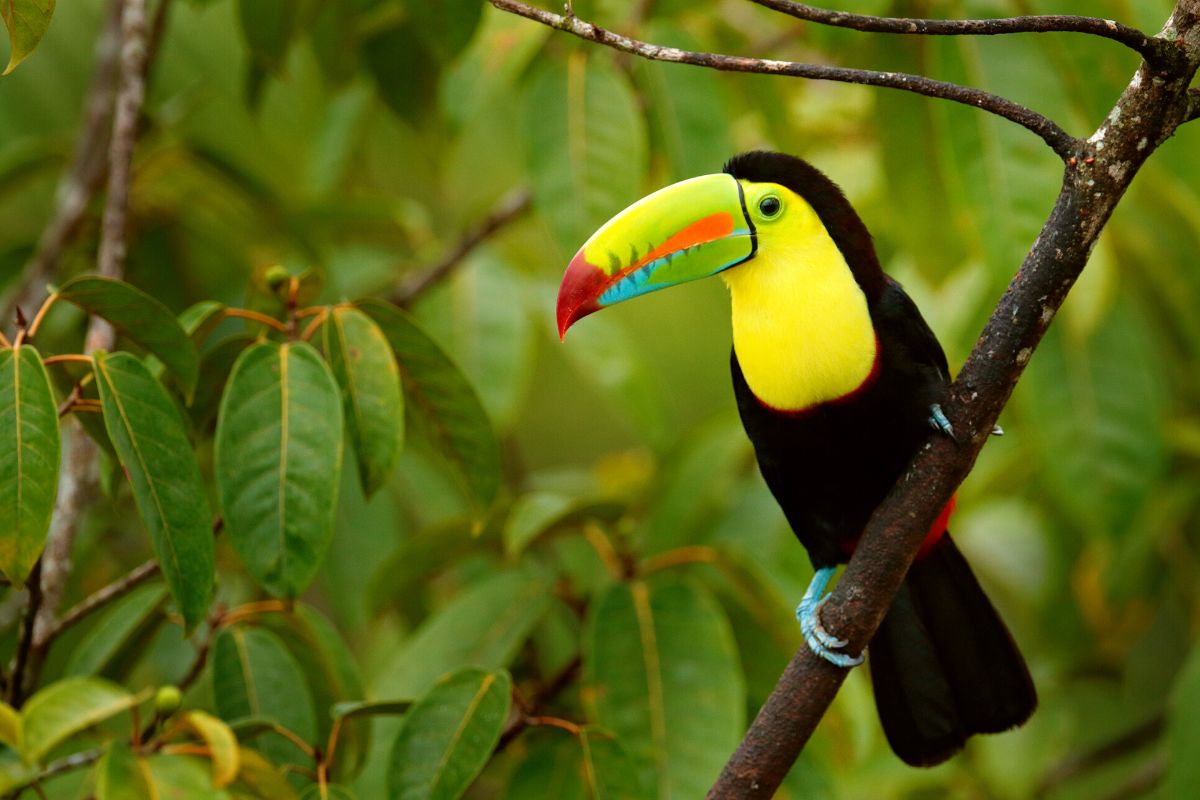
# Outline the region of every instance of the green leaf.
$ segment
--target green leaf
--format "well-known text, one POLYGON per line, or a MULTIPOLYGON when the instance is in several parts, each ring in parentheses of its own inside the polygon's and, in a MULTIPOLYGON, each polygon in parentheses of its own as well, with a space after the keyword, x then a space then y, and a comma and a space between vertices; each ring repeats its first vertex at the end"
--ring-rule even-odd
POLYGON ((455 800, 464 793, 489 760, 502 732, 509 713, 512 687, 509 675, 506 671, 490 672, 468 667, 440 681, 406 715, 390 755, 388 776, 389 796, 396 800, 455 800))
POLYGON ((48 27, 56 5, 56 0, 7 0, 0 4, 0 13, 9 32, 11 50, 10 59, 3 73, 8 74, 34 51, 48 27))
POLYGON ((216 416, 229 376, 237 359, 246 348, 258 341, 258 337, 251 335, 241 334, 224 338, 210 346, 201 356, 197 388, 189 408, 190 416, 198 428, 206 428, 216 416))
POLYGON ((548 797, 563 800, 648 800, 654 796, 641 781, 639 772, 614 737, 606 732, 590 726, 583 728, 578 738, 568 738, 558 735, 533 742, 527 757, 517 770, 506 792, 507 800, 541 800, 548 797))
POLYGON ((371 319, 355 308, 333 308, 323 328, 325 353, 342 393, 347 433, 354 445, 363 492, 368 498, 384 484, 397 463, 402 446, 404 410, 396 359, 383 333, 371 319))
POLYGON ((265 800, 296 800, 296 792, 282 772, 269 762, 258 751, 242 747, 239 754, 240 770, 237 783, 234 788, 247 790, 251 796, 265 800))
POLYGON ((21 750, 21 717, 19 712, 6 703, 0 701, 0 742, 12 749, 17 751, 21 750))
MULTIPOLYGON (((310 744, 316 737, 316 719, 311 696, 301 667, 276 635, 266 630, 241 625, 220 630, 213 645, 212 660, 212 685, 215 710, 222 719, 230 723, 247 718, 258 718, 280 724, 310 744)), ((278 734, 270 732, 262 740, 262 750, 274 763, 299 763, 306 758, 296 746, 278 734)))
POLYGON ((69 677, 44 687, 31 697, 22 710, 22 755, 28 762, 38 762, 56 746, 73 735, 135 705, 139 699, 120 686, 98 678, 69 677))
POLYGON ((413 700, 385 700, 383 701, 364 701, 340 703, 334 705, 331 710, 332 716, 336 719, 348 720, 373 716, 399 716, 405 714, 413 704, 413 700))
POLYGON ((614 584, 594 605, 585 642, 585 681, 591 708, 590 719, 614 732, 636 762, 646 784, 655 786, 659 798, 703 797, 742 735, 745 707, 743 678, 730 626, 715 601, 705 592, 682 581, 636 582, 614 584))
POLYGON ((240 754, 237 740, 229 726, 223 721, 201 710, 191 710, 182 715, 183 721, 203 740, 209 751, 209 758, 212 764, 213 784, 216 788, 222 788, 236 780, 240 767, 240 754))
POLYGON ((1200 782, 1200 762, 1196 757, 1200 743, 1200 724, 1194 712, 1200 702, 1200 647, 1193 647, 1192 652, 1176 680, 1170 696, 1166 737, 1168 757, 1169 758, 1162 797, 1187 797, 1200 782))
MULTIPOLYGON (((730 136, 729 112, 724 95, 724 85, 715 72, 686 65, 638 60, 635 65, 635 75, 646 89, 645 105, 651 128, 670 164, 672 177, 679 180, 697 175, 717 172, 734 151, 730 136)), ((700 42, 685 34, 673 23, 654 22, 643 33, 650 42, 671 42, 672 46, 695 50, 705 49, 700 42)))
POLYGON ((421 626, 383 670, 373 692, 377 696, 403 698, 418 697, 440 676, 460 666, 475 666, 493 670, 508 664, 546 611, 551 599, 546 582, 524 570, 491 576, 463 592, 421 626))
POLYGON ((397 358, 405 388, 410 397, 411 403, 431 426, 435 440, 441 447, 442 451, 458 468, 480 506, 486 509, 496 497, 500 483, 500 447, 492 426, 476 392, 458 368, 426 332, 403 311, 389 303, 367 299, 357 305, 380 326, 397 358))
POLYGON ((235 364, 221 404, 215 440, 215 469, 220 501, 230 539, 254 580, 276 596, 295 597, 313 580, 331 540, 339 486, 343 436, 343 420, 339 389, 325 363, 309 344, 262 342, 245 350, 235 364))
POLYGON ((155 356, 174 374, 185 394, 190 396, 195 389, 197 377, 198 357, 191 340, 174 315, 157 300, 134 286, 114 279, 95 276, 81 276, 65 283, 57 291, 58 296, 109 322, 124 335, 155 356))
POLYGON ((96 767, 96 800, 155 800, 159 796, 150 776, 146 760, 135 755, 127 742, 113 741, 108 747, 96 767))
POLYGON ((238 15, 242 33, 256 65, 271 72, 282 72, 288 48, 296 26, 298 5, 294 0, 238 0, 238 15))
POLYGON ((336 784, 326 784, 323 791, 320 785, 315 784, 310 786, 302 793, 300 800, 357 800, 358 796, 348 787, 336 784))
POLYGON ((78 642, 72 650, 63 671, 65 675, 100 675, 114 679, 119 679, 119 665, 129 656, 137 657, 150 636, 164 620, 160 612, 166 597, 166 589, 159 583, 138 587, 112 605, 78 642))
POLYGON ((137 507, 150 536, 163 574, 189 631, 204 617, 212 594, 214 575, 212 514, 196 460, 177 408, 165 390, 140 360, 128 353, 95 354, 94 367, 106 429, 129 480, 137 507))
POLYGON ((421 2, 409 4, 408 10, 416 27, 429 47, 444 61, 449 61, 466 47, 471 40, 480 22, 484 4, 481 0, 440 0, 436 2, 421 2))
POLYGON ((437 58, 427 47, 419 29, 408 22, 379 31, 362 42, 361 54, 367 70, 374 80, 379 97, 399 116, 406 119, 417 119, 430 108, 436 97, 438 83, 437 58))
POLYGON ((55 503, 60 459, 60 439, 56 404, 45 368, 36 349, 23 345, 19 350, 8 349, 0 350, 0 570, 19 588, 42 552, 55 503))
POLYGON ((645 124, 627 79, 612 66, 608 56, 579 50, 572 53, 565 64, 548 60, 527 88, 523 101, 527 147, 526 163, 532 179, 535 207, 547 219, 563 253, 574 253, 599 225, 638 198, 645 169, 647 148, 645 124))

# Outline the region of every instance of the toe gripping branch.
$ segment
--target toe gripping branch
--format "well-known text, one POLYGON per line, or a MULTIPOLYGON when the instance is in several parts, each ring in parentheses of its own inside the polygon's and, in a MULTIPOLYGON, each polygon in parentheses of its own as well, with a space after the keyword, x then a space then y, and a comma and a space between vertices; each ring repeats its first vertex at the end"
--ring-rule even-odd
POLYGON ((863 663, 864 655, 853 656, 837 651, 846 645, 847 641, 833 636, 824 628, 820 619, 820 611, 829 596, 825 594, 825 589, 836 570, 833 566, 818 568, 795 612, 806 642, 813 652, 836 666, 847 668, 853 667, 863 663))

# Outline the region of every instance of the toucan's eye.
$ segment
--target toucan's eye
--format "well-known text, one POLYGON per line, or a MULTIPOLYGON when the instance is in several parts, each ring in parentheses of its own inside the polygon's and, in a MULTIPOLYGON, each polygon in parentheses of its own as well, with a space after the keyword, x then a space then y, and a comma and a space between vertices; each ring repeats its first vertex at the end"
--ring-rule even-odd
POLYGON ((779 214, 782 208, 781 202, 779 198, 773 195, 769 195, 760 200, 758 208, 761 214, 766 218, 772 218, 779 214))

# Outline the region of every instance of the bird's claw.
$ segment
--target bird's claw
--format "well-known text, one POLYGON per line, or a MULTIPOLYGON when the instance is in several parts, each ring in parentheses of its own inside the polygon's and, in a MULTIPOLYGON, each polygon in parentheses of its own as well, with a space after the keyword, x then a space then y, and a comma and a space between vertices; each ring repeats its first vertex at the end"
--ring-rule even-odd
POLYGON ((820 611, 829 596, 821 596, 834 568, 826 567, 818 570, 796 611, 802 634, 810 649, 817 655, 837 666, 844 668, 853 667, 863 663, 863 655, 853 656, 837 651, 849 642, 835 636, 825 629, 820 618, 820 611))
POLYGON ((931 426, 949 437, 953 440, 957 441, 951 424, 946 417, 939 404, 935 403, 930 406, 930 414, 928 421, 931 426))

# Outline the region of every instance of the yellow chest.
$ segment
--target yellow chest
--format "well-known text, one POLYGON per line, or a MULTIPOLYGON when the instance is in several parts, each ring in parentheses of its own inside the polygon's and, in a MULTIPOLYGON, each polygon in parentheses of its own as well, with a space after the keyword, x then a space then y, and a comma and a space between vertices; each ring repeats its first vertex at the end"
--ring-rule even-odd
POLYGON ((862 386, 874 369, 878 344, 865 298, 837 246, 823 230, 817 235, 772 242, 764 240, 756 259, 722 273, 731 292, 734 349, 749 387, 762 402, 781 410, 796 411, 845 396, 862 386))

